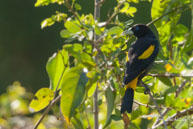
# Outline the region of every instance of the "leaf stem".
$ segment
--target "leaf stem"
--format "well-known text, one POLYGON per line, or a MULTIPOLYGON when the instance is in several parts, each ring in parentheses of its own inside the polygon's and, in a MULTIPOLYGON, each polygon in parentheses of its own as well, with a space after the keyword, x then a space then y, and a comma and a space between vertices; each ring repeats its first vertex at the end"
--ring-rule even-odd
POLYGON ((60 100, 61 96, 60 94, 59 96, 58 96, 53 100, 51 101, 49 105, 43 113, 38 121, 35 125, 33 129, 37 129, 37 128, 43 119, 48 113, 55 104, 60 100))

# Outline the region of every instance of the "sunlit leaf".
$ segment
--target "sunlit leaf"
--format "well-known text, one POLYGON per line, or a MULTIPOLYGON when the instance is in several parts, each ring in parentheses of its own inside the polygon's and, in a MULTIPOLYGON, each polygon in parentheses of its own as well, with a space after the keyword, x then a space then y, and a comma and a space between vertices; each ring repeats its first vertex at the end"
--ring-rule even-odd
POLYGON ((129 7, 128 11, 127 9, 127 14, 128 14, 133 17, 134 17, 134 13, 138 12, 137 11, 137 8, 133 7, 129 7))
POLYGON ((64 2, 64 0, 37 0, 37 2, 35 4, 36 7, 41 6, 46 6, 50 4, 50 3, 54 3, 63 4, 64 2))
POLYGON ((129 2, 139 3, 139 0, 126 0, 129 2))
POLYGON ((65 20, 65 19, 67 16, 67 14, 58 12, 56 12, 56 14, 51 16, 50 18, 47 18, 41 22, 41 27, 42 29, 46 27, 51 26, 56 22, 61 22, 59 21, 65 20))
POLYGON ((149 95, 144 95, 146 94, 142 93, 135 92, 135 96, 134 97, 136 100, 137 101, 141 103, 147 104, 149 101, 149 95))
POLYGON ((80 4, 76 3, 75 4, 75 9, 77 10, 81 10, 82 8, 80 4))
POLYGON ((67 122, 69 122, 71 117, 74 115, 74 111, 79 104, 81 103, 83 98, 85 94, 85 88, 87 81, 87 77, 86 79, 85 73, 82 73, 82 68, 80 67, 74 67, 65 73, 64 78, 62 82, 62 88, 61 86, 62 92, 61 103, 60 107, 61 106, 62 113, 67 122))
POLYGON ((75 33, 80 31, 81 30, 79 25, 78 25, 72 21, 69 20, 64 23, 66 24, 64 24, 67 29, 68 30, 72 33, 75 33))
POLYGON ((67 38, 71 37, 71 32, 68 30, 63 30, 60 32, 60 36, 63 38, 67 38))
POLYGON ((97 24, 96 26, 95 24, 94 29, 96 34, 99 35, 102 33, 102 32, 97 24))
POLYGON ((51 57, 49 59, 46 66, 46 69, 48 73, 50 80, 50 85, 51 89, 56 90, 57 86, 59 89, 61 86, 62 78, 65 71, 69 69, 69 64, 68 60, 69 60, 68 52, 63 50, 62 51, 58 51, 58 53, 56 53, 51 57))
POLYGON ((49 104, 52 99, 53 101, 54 95, 54 93, 51 89, 47 88, 40 88, 42 89, 38 90, 34 96, 34 97, 29 106, 32 110, 33 111, 35 111, 36 112, 41 110, 45 108, 49 104))
POLYGON ((115 27, 110 28, 107 33, 108 35, 117 34, 115 35, 120 35, 123 31, 119 26, 115 26, 115 27))
POLYGON ((81 44, 77 44, 75 43, 73 44, 68 44, 63 46, 63 48, 71 54, 71 55, 77 59, 77 61, 89 69, 90 69, 94 66, 96 65, 94 61, 90 55, 84 52, 83 53, 83 48, 81 44))

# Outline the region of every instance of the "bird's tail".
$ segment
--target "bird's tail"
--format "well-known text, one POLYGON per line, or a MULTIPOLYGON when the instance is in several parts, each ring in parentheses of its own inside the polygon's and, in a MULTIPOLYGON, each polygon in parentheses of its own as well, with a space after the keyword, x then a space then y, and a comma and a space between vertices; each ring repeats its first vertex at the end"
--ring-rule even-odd
POLYGON ((126 111, 129 113, 133 112, 132 111, 133 104, 134 94, 134 90, 132 88, 128 87, 125 92, 125 94, 122 101, 121 109, 121 113, 124 113, 126 111))

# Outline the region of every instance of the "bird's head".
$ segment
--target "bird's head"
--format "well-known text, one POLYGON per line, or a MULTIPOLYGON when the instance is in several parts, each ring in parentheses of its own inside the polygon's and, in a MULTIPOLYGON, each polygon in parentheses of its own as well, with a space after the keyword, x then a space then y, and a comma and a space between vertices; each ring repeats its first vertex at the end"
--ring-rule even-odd
POLYGON ((150 28, 147 26, 143 24, 137 24, 135 25, 129 29, 123 32, 123 35, 134 35, 138 38, 143 37, 147 35, 151 35, 154 36, 154 35, 150 28))

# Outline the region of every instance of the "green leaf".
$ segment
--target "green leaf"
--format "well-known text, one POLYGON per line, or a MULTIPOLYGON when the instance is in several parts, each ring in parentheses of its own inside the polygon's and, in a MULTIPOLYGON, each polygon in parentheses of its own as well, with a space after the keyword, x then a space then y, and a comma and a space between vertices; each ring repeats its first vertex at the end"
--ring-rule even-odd
POLYGON ((72 33, 76 33, 80 31, 81 30, 80 26, 75 23, 72 21, 69 20, 64 23, 66 24, 64 24, 67 29, 68 30, 72 33))
POLYGON ((71 121, 75 129, 84 129, 83 123, 81 119, 81 117, 77 117, 77 115, 74 117, 73 118, 71 121))
POLYGON ((98 83, 93 83, 91 87, 89 88, 88 93, 88 97, 90 97, 94 94, 97 84, 98 83))
POLYGON ((85 94, 85 87, 88 79, 86 78, 85 73, 82 73, 82 67, 73 67, 65 73, 62 83, 62 88, 61 86, 62 91, 61 104, 61 110, 64 117, 69 124, 71 118, 74 114, 74 112, 78 105, 80 105, 85 94))
POLYGON ((170 94, 168 93, 173 93, 177 90, 178 86, 174 86, 169 88, 163 93, 166 95, 170 94))
POLYGON ((71 33, 72 34, 69 30, 63 30, 60 32, 60 36, 63 38, 67 38, 71 37, 71 33))
POLYGON ((144 93, 144 89, 145 91, 144 87, 137 87, 136 90, 136 92, 140 93, 144 93))
POLYGON ((41 22, 41 27, 42 29, 48 26, 50 26, 54 24, 56 22, 51 18, 47 18, 41 22))
POLYGON ((191 1, 191 10, 192 18, 191 29, 188 39, 185 44, 184 47, 183 51, 186 52, 192 51, 193 47, 193 4, 191 1))
POLYGON ((73 43, 75 44, 68 44, 63 46, 64 49, 69 52, 72 56, 76 58, 79 64, 80 63, 82 65, 83 65, 89 69, 90 69, 94 66, 96 65, 92 57, 88 54, 84 52, 83 53, 83 48, 81 44, 77 44, 73 43))
POLYGON ((141 103, 147 104, 149 101, 149 95, 144 95, 146 94, 142 93, 135 92, 135 96, 134 97, 136 100, 137 101, 141 103))
POLYGON ((134 17, 134 13, 138 10, 134 7, 130 7, 129 3, 127 2, 125 2, 124 5, 124 7, 120 9, 120 13, 124 13, 133 17, 134 17))
POLYGON ((53 101, 54 95, 54 93, 51 89, 47 88, 42 88, 38 90, 34 96, 34 97, 29 106, 32 110, 36 112, 41 110, 45 108, 49 104, 52 99, 53 101))
POLYGON ((127 13, 128 10, 130 5, 128 4, 130 3, 126 2, 124 3, 124 7, 120 9, 120 13, 127 13))
POLYGON ((151 10, 151 13, 152 19, 156 19, 156 18, 161 16, 162 15, 164 10, 166 6, 169 1, 170 0, 162 1, 158 0, 154 0, 153 3, 151 10))
MULTIPOLYGON (((105 94, 107 102, 107 114, 106 123, 104 127, 105 127, 109 126, 107 125, 111 123, 109 122, 111 119, 111 115, 113 111, 114 107, 115 95, 115 91, 114 93, 110 87, 108 87, 105 92, 105 94)), ((112 80, 111 83, 114 83, 112 80)))
POLYGON ((49 26, 53 25, 55 22, 59 22, 63 20, 65 20, 65 19, 67 16, 67 14, 58 12, 56 12, 56 14, 51 16, 50 18, 47 18, 41 22, 41 27, 42 29, 49 26))
POLYGON ((75 8, 77 11, 82 9, 81 5, 77 3, 75 3, 75 8))
POLYGON ((122 119, 121 115, 112 114, 111 117, 112 120, 117 121, 122 120, 122 119))
POLYGON ((82 103, 82 101, 84 98, 85 97, 86 85, 88 81, 88 79, 85 72, 82 71, 81 75, 80 73, 80 77, 77 85, 76 93, 74 97, 74 99, 71 110, 73 111, 74 110, 82 103))
POLYGON ((107 33, 108 35, 117 34, 115 35, 120 35, 123 31, 119 26, 115 26, 115 27, 110 28, 107 33))
POLYGON ((54 3, 63 4, 64 2, 64 0, 37 0, 36 4, 35 2, 35 7, 44 6, 46 6, 50 4, 50 3, 54 3))
POLYGON ((95 24, 94 29, 94 30, 97 35, 101 35, 102 32, 97 24, 96 26, 95 24))
POLYGON ((158 77, 158 79, 166 85, 171 87, 173 85, 170 79, 165 77, 158 77))
POLYGON ((174 29, 173 33, 174 31, 174 39, 172 40, 179 42, 181 42, 187 39, 186 38, 185 36, 188 32, 188 28, 182 24, 178 24, 174 29))
POLYGON ((128 12, 127 10, 127 14, 128 14, 132 17, 134 17, 134 13, 138 12, 137 11, 137 8, 133 7, 129 7, 128 12))
POLYGON ((54 53, 52 57, 50 57, 46 65, 46 69, 48 73, 50 80, 50 86, 52 90, 56 90, 57 85, 59 90, 60 86, 61 88, 62 77, 65 71, 69 69, 69 64, 68 60, 69 60, 68 52, 63 50, 62 51, 58 51, 58 53, 54 53), (60 79, 60 83, 59 81, 60 79))

